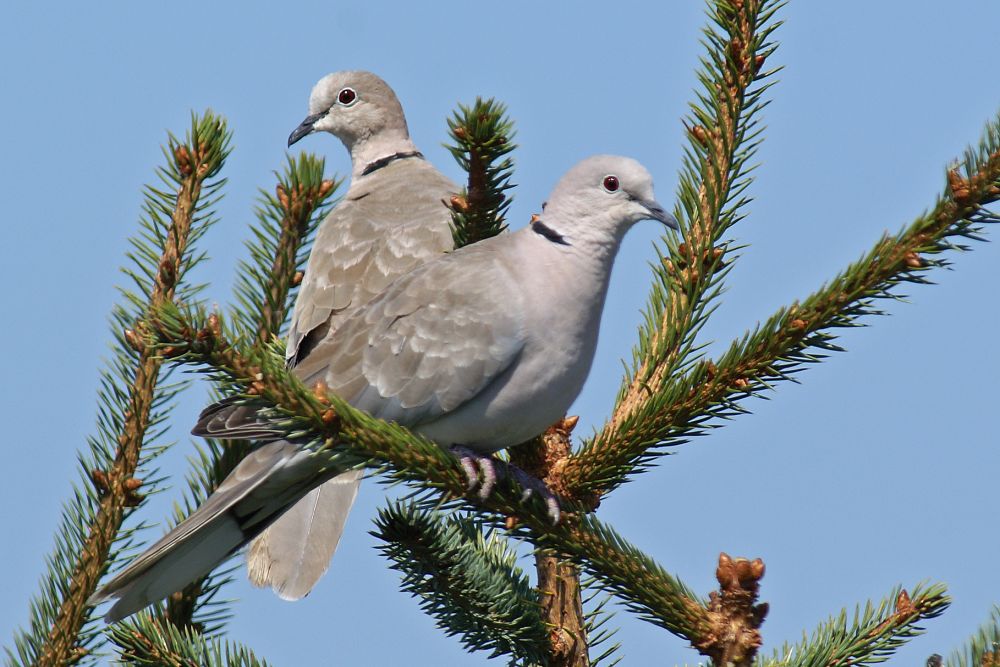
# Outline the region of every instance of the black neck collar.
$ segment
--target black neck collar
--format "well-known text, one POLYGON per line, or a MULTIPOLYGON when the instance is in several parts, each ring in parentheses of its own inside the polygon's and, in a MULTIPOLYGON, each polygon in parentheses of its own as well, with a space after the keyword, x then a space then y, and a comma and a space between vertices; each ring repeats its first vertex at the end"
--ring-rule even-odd
POLYGON ((376 160, 368 164, 361 173, 362 177, 384 167, 397 160, 414 157, 422 159, 424 156, 418 151, 410 151, 408 152, 399 152, 376 160))
POLYGON ((540 220, 540 219, 536 219, 531 222, 531 230, 544 237, 549 241, 554 243, 568 246, 571 245, 562 235, 546 225, 540 220))

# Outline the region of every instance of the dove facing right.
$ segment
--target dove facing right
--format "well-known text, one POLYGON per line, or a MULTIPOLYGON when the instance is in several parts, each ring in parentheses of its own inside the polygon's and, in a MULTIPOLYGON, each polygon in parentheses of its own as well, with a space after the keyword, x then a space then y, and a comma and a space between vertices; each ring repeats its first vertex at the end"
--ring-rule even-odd
MULTIPOLYGON (((307 385, 321 381, 355 407, 382 419, 395 421, 445 447, 459 446, 486 461, 489 453, 531 439, 564 415, 582 388, 593 361, 613 261, 626 231, 641 219, 653 219, 675 228, 676 222, 654 198, 651 175, 637 162, 624 157, 598 156, 580 162, 560 180, 542 213, 526 228, 479 242, 428 262, 392 282, 386 290, 352 313, 295 368, 307 385)), ((325 455, 316 455, 302 445, 283 440, 262 445, 243 460, 205 503, 116 577, 89 601, 93 604, 113 596, 120 599, 106 617, 119 619, 165 596, 213 568, 274 521, 301 497, 330 478, 325 455)), ((218 404, 205 410, 195 430, 216 437, 234 437, 226 415, 230 405, 218 404)))

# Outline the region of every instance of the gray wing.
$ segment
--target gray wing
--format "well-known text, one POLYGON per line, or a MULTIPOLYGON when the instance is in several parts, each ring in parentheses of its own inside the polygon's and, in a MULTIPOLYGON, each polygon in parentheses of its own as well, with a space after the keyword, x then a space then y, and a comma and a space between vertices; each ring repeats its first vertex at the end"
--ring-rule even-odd
POLYGON ((425 161, 411 159, 393 163, 363 179, 331 213, 322 224, 314 244, 295 306, 287 342, 286 357, 292 364, 345 318, 349 310, 363 305, 386 288, 393 280, 426 261, 453 248, 449 212, 444 203, 458 188, 425 161))
POLYGON ((454 410, 478 394, 515 361, 524 344, 522 297, 500 251, 503 239, 497 238, 460 250, 422 266, 398 280, 365 307, 356 311, 296 366, 296 370, 308 385, 322 379, 330 389, 355 406, 380 418, 415 427, 454 410))

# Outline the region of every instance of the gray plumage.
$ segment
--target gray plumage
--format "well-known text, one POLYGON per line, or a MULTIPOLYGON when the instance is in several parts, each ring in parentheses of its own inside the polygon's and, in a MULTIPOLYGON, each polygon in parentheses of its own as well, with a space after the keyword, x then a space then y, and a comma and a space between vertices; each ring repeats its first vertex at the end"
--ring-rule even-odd
MULTIPOLYGON (((530 227, 469 246, 428 262, 399 278, 366 305, 351 311, 295 369, 306 382, 321 380, 351 404, 384 419, 394 420, 444 446, 458 444, 485 453, 528 440, 562 417, 580 391, 591 366, 613 261, 625 232, 638 220, 653 218, 673 226, 673 220, 653 198, 652 179, 642 166, 626 157, 598 156, 579 163, 559 182, 539 220, 530 227)), ((253 486, 259 493, 213 498, 211 521, 198 518, 201 510, 175 530, 187 537, 181 548, 191 552, 195 532, 223 532, 213 526, 235 516, 239 528, 255 527, 280 511, 279 502, 293 502, 326 478, 321 457, 305 455, 239 465, 234 475, 261 478, 253 486), (292 481, 273 502, 262 496, 277 478, 292 481), (248 524, 240 518, 249 515, 256 522, 248 524)), ((164 590, 157 566, 131 578, 123 590, 131 601, 147 600, 164 590)), ((198 428, 225 435, 227 406, 207 409, 198 428)), ((129 610, 123 599, 111 612, 129 610)), ((212 560, 198 553, 199 565, 212 560)), ((220 541, 214 538, 204 543, 216 547, 220 541)))
MULTIPOLYGON (((310 97, 309 116, 292 135, 288 143, 320 130, 339 137, 352 156, 352 178, 347 194, 320 225, 296 300, 287 341, 286 358, 291 367, 304 362, 313 363, 309 352, 354 309, 365 304, 397 277, 453 248, 449 211, 444 204, 459 188, 424 159, 411 141, 401 105, 391 88, 376 75, 359 70, 331 74, 318 81, 310 97), (346 90, 352 91, 353 99, 344 104, 346 90)), ((307 594, 328 568, 360 484, 361 471, 347 471, 316 488, 281 514, 255 538, 247 553, 248 577, 256 586, 271 586, 282 599, 296 600, 307 594)), ((211 427, 195 428, 195 434, 226 433, 229 438, 269 440, 276 434, 256 421, 253 409, 227 406, 214 409, 211 427)), ((136 575, 153 566, 171 544, 163 540, 105 587, 95 601, 130 585, 136 575)), ((244 460, 232 475, 264 480, 273 461, 258 456, 244 460)), ((131 599, 126 593, 108 616, 122 617, 148 603, 148 594, 131 599)), ((199 574, 178 570, 170 581, 178 588, 215 566, 207 561, 198 564, 199 574)), ((207 536, 218 523, 219 531, 229 524, 214 514, 196 512, 206 523, 207 536)), ((227 533, 230 549, 224 553, 211 544, 204 548, 224 555, 246 542, 227 533)), ((224 498, 222 486, 212 498, 224 498)), ((261 530, 244 531, 248 539, 261 530)), ((239 495, 227 487, 235 501, 239 495)))

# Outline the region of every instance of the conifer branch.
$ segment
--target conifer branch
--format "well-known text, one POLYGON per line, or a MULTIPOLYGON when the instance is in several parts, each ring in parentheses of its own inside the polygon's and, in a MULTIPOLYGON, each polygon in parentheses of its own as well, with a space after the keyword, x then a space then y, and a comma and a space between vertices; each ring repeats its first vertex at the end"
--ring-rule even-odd
POLYGON ((110 631, 111 639, 120 649, 119 660, 126 665, 157 667, 266 667, 268 663, 259 659, 248 649, 232 643, 223 643, 219 638, 208 638, 192 628, 179 628, 148 612, 141 612, 132 619, 115 625, 110 631))
POLYGON ((505 105, 492 99, 483 100, 478 97, 471 107, 459 104, 459 108, 448 121, 449 133, 453 143, 446 146, 460 166, 468 173, 468 183, 461 193, 452 197, 448 205, 452 212, 453 239, 456 249, 499 234, 506 229, 505 216, 512 199, 505 193, 514 187, 510 182, 514 162, 507 156, 517 147, 512 141, 514 135, 513 124, 507 116, 505 105))
POLYGON ((696 647, 710 637, 712 632, 711 619, 703 602, 684 584, 664 570, 658 563, 622 538, 613 528, 602 523, 593 514, 583 514, 574 522, 562 522, 545 530, 532 526, 533 532, 528 537, 536 546, 553 549, 569 557, 597 580, 596 585, 616 595, 628 609, 643 619, 689 641, 696 647))
POLYGON ((910 639, 923 633, 923 628, 917 624, 941 615, 951 603, 943 585, 933 585, 926 588, 916 587, 912 595, 901 589, 896 589, 876 607, 869 601, 863 609, 857 608, 850 628, 846 611, 842 611, 837 618, 832 618, 813 633, 812 637, 794 646, 785 645, 770 658, 759 658, 755 664, 759 667, 860 667, 882 662, 910 639))
POLYGON ((656 563, 595 518, 584 513, 578 503, 565 502, 562 522, 553 527, 542 500, 522 501, 521 490, 508 480, 502 481, 485 502, 468 491, 459 461, 441 448, 397 424, 384 422, 355 409, 320 385, 311 390, 305 388, 276 355, 235 348, 217 315, 206 316, 195 307, 182 310, 172 303, 159 309, 148 343, 176 362, 200 365, 232 394, 241 393, 262 408, 274 406, 268 418, 272 425, 285 431, 287 439, 297 440, 314 449, 328 452, 333 465, 363 465, 382 469, 389 478, 440 492, 447 498, 462 500, 468 509, 511 517, 529 530, 524 536, 537 546, 566 554, 626 601, 626 605, 648 620, 696 643, 711 630, 706 608, 687 588, 656 563))
POLYGON ((240 262, 235 293, 238 306, 234 317, 246 330, 254 332, 254 342, 256 346, 269 345, 279 334, 289 315, 290 294, 303 278, 302 270, 307 260, 311 241, 316 229, 328 210, 328 202, 340 185, 340 181, 323 179, 324 160, 308 153, 301 153, 297 159, 290 156, 282 174, 275 174, 278 181, 273 195, 264 190, 260 190, 255 223, 251 228, 252 238, 246 242, 250 258, 240 262))
MULTIPOLYGON (((779 0, 716 0, 709 3, 710 26, 703 30, 707 52, 698 75, 703 86, 685 123, 689 141, 680 178, 678 211, 685 242, 668 241, 669 258, 663 257, 655 270, 654 284, 630 370, 625 379, 605 434, 617 434, 620 424, 645 411, 670 377, 688 366, 697 355, 696 335, 711 313, 730 265, 723 262, 730 247, 721 237, 744 216, 743 210, 750 200, 745 194, 750 184, 751 161, 761 138, 758 115, 766 104, 762 94, 773 84, 764 82, 778 70, 764 71, 765 61, 778 47, 770 38, 780 23, 771 19, 783 3, 779 0)), ((619 438, 601 437, 591 441, 569 465, 581 467, 570 475, 577 481, 616 445, 619 438)))
MULTIPOLYGON (((547 664, 553 667, 587 667, 591 664, 589 658, 590 638, 588 634, 588 620, 584 613, 580 572, 576 565, 564 558, 557 552, 539 549, 534 553, 542 613, 551 630, 550 639, 551 653, 547 664)), ((578 421, 578 417, 567 417, 552 425, 543 435, 509 450, 510 461, 557 492, 561 487, 560 468, 572 451, 570 436, 578 421)))
POLYGON ((660 447, 679 444, 717 425, 714 421, 747 411, 739 403, 824 358, 827 352, 842 350, 835 344, 837 328, 858 326, 860 317, 882 314, 875 306, 876 300, 902 298, 897 289, 902 283, 925 284, 929 270, 947 267, 951 262, 938 256, 948 251, 969 251, 963 240, 982 240, 983 225, 1000 222, 1000 216, 984 208, 1000 200, 1000 116, 988 126, 980 145, 967 151, 962 165, 947 172, 946 187, 931 210, 895 235, 884 235, 869 252, 803 301, 779 310, 760 326, 737 341, 718 360, 697 362, 688 372, 666 382, 662 390, 638 412, 616 422, 612 419, 579 456, 568 461, 563 477, 568 491, 582 497, 599 489, 606 492, 623 482, 627 475, 656 456, 660 447))
MULTIPOLYGON (((235 292, 238 306, 233 316, 241 328, 252 335, 254 346, 263 350, 275 343, 289 316, 290 293, 301 281, 311 241, 320 222, 328 211, 327 203, 339 186, 339 181, 323 179, 325 160, 302 152, 297 159, 290 156, 282 174, 278 174, 274 196, 261 189, 255 224, 251 228, 252 237, 246 243, 250 258, 240 262, 235 292)), ((182 521, 212 493, 249 451, 250 443, 245 441, 207 439, 204 447, 196 445, 198 456, 188 480, 188 494, 183 511, 177 510, 176 523, 182 521)), ((228 570, 191 582, 168 599, 165 618, 178 627, 192 626, 206 635, 218 630, 227 615, 213 599, 220 587, 228 581, 228 570)))
MULTIPOLYGON (((990 618, 968 641, 962 648, 954 652, 943 664, 947 667, 1000 667, 1000 607, 994 607, 990 618)), ((928 666, 934 664, 932 658, 937 657, 936 666, 940 667, 942 663, 939 656, 933 656, 927 661, 928 666)))
POLYGON ((492 529, 484 535, 482 523, 472 518, 447 517, 409 505, 396 503, 379 511, 373 535, 386 543, 379 548, 391 563, 391 567, 403 573, 402 589, 421 599, 420 609, 437 620, 437 625, 449 635, 459 635, 465 649, 491 651, 491 657, 507 655, 523 664, 550 664, 546 657, 549 651, 547 633, 541 618, 537 594, 516 564, 517 554, 507 546, 504 538, 492 529))
POLYGON ((136 470, 164 447, 144 447, 162 435, 167 405, 178 387, 164 386, 160 368, 163 360, 151 352, 132 349, 139 336, 130 330, 146 312, 178 296, 191 297, 198 290, 182 284, 184 274, 203 257, 192 254, 192 244, 214 219, 209 208, 214 204, 223 181, 213 181, 228 154, 230 135, 222 119, 209 112, 198 118, 193 117, 191 130, 183 143, 171 135, 165 153, 168 165, 157 170, 166 187, 165 192, 147 186, 142 236, 132 239, 134 268, 124 270, 135 282, 140 294, 122 290, 127 305, 117 306, 112 316, 117 346, 111 368, 104 372, 98 435, 90 439, 90 458, 80 456, 90 481, 75 489, 75 500, 66 506, 59 540, 38 598, 32 604, 31 631, 16 638, 18 657, 24 664, 59 667, 78 663, 90 653, 97 635, 87 602, 110 563, 130 542, 132 530, 118 535, 124 518, 142 501, 143 480, 135 478, 136 470))

